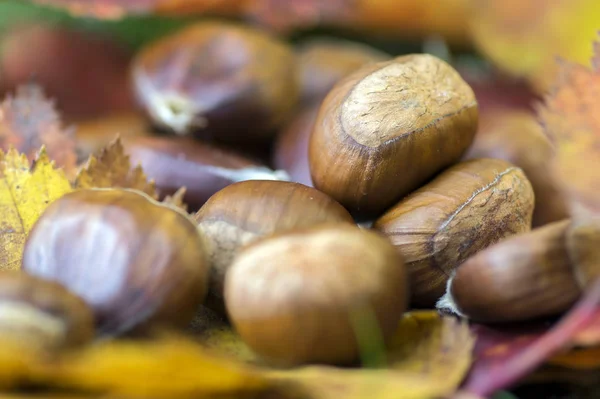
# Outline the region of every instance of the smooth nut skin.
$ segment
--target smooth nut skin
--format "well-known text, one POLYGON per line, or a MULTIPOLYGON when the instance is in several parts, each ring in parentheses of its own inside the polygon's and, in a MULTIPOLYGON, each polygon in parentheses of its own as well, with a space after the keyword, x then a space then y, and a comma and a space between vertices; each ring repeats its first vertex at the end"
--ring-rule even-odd
POLYGON ((222 310, 223 287, 225 275, 233 259, 241 247, 259 238, 279 232, 328 222, 355 223, 349 213, 338 203, 326 195, 312 188, 297 183, 278 181, 246 181, 233 184, 221 190, 211 197, 194 217, 208 242, 211 259, 211 278, 209 290, 216 310, 222 310))
POLYGON ((124 141, 124 145, 133 165, 140 164, 149 178, 153 179, 162 195, 172 195, 181 187, 186 187, 185 202, 196 209, 206 202, 213 194, 230 184, 239 181, 253 179, 277 179, 279 175, 264 166, 231 151, 184 137, 142 137, 124 141))
POLYGON ((308 156, 309 141, 319 108, 318 105, 303 109, 279 135, 275 143, 274 152, 273 163, 275 167, 286 171, 293 181, 312 187, 312 180, 310 174, 310 170, 308 156))
POLYGON ((315 187, 331 196, 355 214, 378 216, 404 196, 420 186, 438 172, 458 161, 472 141, 477 128, 478 113, 476 100, 472 90, 451 66, 436 57, 422 54, 402 56, 388 62, 378 63, 363 67, 337 84, 322 103, 309 144, 309 159, 312 179, 315 187))
POLYGON ((432 181, 397 204, 375 222, 374 228, 389 237, 405 260, 410 278, 413 303, 419 306, 431 307, 443 295, 446 283, 453 270, 469 257, 506 237, 530 230, 534 199, 532 187, 521 169, 502 160, 490 159, 480 159, 460 163, 445 171, 432 181))
POLYGON ((110 335, 139 331, 159 325, 183 326, 191 320, 195 311, 205 297, 208 278, 208 264, 204 242, 193 221, 181 211, 159 204, 140 192, 122 189, 91 189, 72 192, 52 203, 34 225, 26 242, 23 259, 23 270, 41 278, 58 282, 83 298, 94 311, 99 335, 110 335))
POLYGON ((494 158, 503 159, 512 163, 521 168, 531 182, 535 195, 535 203, 533 217, 533 227, 540 226, 569 217, 569 210, 558 181, 552 172, 552 162, 555 157, 555 151, 554 147, 532 114, 524 111, 497 111, 487 115, 481 119, 480 128, 471 147, 465 156, 465 159, 486 158, 494 158))
POLYGON ((385 342, 393 333, 407 305, 408 290, 404 266, 401 258, 386 239, 373 232, 352 226, 337 225, 316 227, 288 232, 265 239, 246 248, 237 256, 226 279, 225 295, 228 314, 243 340, 256 352, 272 362, 287 365, 307 363, 347 363, 357 357, 357 328, 376 328, 385 342), (358 325, 353 322, 358 319, 375 321, 375 325, 358 325))
POLYGON ((361 43, 338 39, 316 38, 301 44, 297 51, 297 57, 301 79, 301 99, 303 103, 308 104, 321 101, 339 80, 366 64, 390 60, 390 55, 361 43))
POLYGON ((465 262, 456 270, 456 274, 449 282, 447 295, 438 303, 438 307, 450 309, 472 319, 487 322, 512 322, 557 315, 569 309, 591 282, 600 275, 600 219, 582 224, 568 220, 552 223, 525 234, 510 238, 482 251, 465 262))
POLYGON ((85 344, 92 340, 94 333, 94 321, 92 312, 83 300, 65 289, 62 285, 37 278, 21 272, 6 272, 0 272, 0 336, 4 339, 15 339, 31 346, 35 346, 45 349, 57 349, 85 344))
POLYGON ((297 103, 298 97, 298 78, 293 51, 284 43, 258 30, 233 24, 213 22, 204 22, 188 26, 179 32, 151 44, 136 56, 132 68, 134 87, 139 101, 156 124, 181 134, 196 132, 200 136, 230 141, 251 141, 274 134, 276 129, 287 120, 297 103))

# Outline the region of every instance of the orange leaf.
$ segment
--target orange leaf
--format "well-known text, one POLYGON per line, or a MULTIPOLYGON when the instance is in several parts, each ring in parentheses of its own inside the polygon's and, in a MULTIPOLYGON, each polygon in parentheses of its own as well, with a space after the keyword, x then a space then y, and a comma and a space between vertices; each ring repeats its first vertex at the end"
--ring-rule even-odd
POLYGON ((74 135, 73 130, 63 128, 61 121, 52 101, 45 96, 43 90, 35 84, 26 84, 18 87, 16 95, 8 95, 0 105, 0 148, 6 152, 12 147, 25 154, 32 161, 41 146, 45 146, 48 156, 59 166, 64 168, 67 175, 75 170, 76 158, 74 135))
POLYGON ((565 192, 570 198, 573 205, 573 210, 577 211, 581 206, 594 211, 600 211, 600 53, 600 43, 595 46, 595 55, 592 68, 565 61, 560 62, 560 74, 556 88, 550 95, 546 97, 545 104, 539 110, 539 115, 547 133, 556 141, 557 147, 556 169, 563 183, 565 192))

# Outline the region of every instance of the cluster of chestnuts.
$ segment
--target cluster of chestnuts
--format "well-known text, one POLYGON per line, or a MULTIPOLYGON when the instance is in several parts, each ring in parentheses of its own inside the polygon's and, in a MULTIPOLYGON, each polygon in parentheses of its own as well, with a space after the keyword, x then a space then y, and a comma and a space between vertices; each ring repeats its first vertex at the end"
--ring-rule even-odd
POLYGON ((256 29, 218 22, 197 23, 140 51, 132 64, 132 85, 146 116, 156 130, 121 131, 132 161, 141 164, 164 196, 185 185, 192 215, 131 189, 92 189, 75 191, 53 202, 37 221, 26 242, 21 273, 6 273, 0 280, 0 297, 13 312, 2 312, 0 333, 8 334, 10 321, 19 312, 38 312, 43 326, 29 325, 26 329, 48 348, 83 343, 97 337, 141 333, 162 326, 186 328, 202 306, 226 316, 243 340, 258 354, 274 364, 350 363, 356 360, 359 346, 356 320, 369 320, 387 343, 408 307, 439 308, 483 322, 517 321, 559 314, 571 306, 599 271, 600 220, 572 221, 547 168, 553 145, 536 128, 513 135, 478 130, 478 104, 472 89, 451 65, 431 55, 417 54, 396 57, 348 41, 314 40, 294 50, 285 43, 256 29), (532 146, 546 152, 548 157, 531 157, 532 146))

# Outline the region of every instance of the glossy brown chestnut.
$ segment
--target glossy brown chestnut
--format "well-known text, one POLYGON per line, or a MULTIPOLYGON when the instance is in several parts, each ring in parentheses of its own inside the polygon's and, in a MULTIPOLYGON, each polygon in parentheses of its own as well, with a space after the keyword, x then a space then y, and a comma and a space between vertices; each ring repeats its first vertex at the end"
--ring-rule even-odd
POLYGON ((447 281, 453 270, 472 255, 506 237, 530 230, 534 199, 532 187, 521 169, 503 160, 491 159, 478 159, 457 164, 441 174, 432 181, 413 193, 393 207, 374 223, 374 228, 387 236, 404 258, 410 278, 413 303, 419 306, 432 306, 443 295, 447 281))
POLYGON ((512 322, 557 315, 568 310, 592 282, 600 276, 600 219, 592 218, 584 221, 576 221, 566 220, 552 223, 524 234, 503 241, 480 252, 463 263, 449 281, 447 293, 438 303, 439 308, 452 311, 476 320, 486 322, 512 322))
POLYGON ((532 184, 535 195, 535 202, 533 220, 534 227, 567 218, 569 214, 567 203, 561 191, 557 177, 552 174, 552 163, 555 156, 554 146, 544 133, 541 127, 532 114, 524 111, 496 111, 482 118, 479 130, 471 147, 465 156, 466 159, 483 158, 497 158, 509 161, 522 169, 532 184))
POLYGON ((235 182, 247 180, 274 180, 287 179, 287 174, 280 172, 276 172, 251 160, 225 149, 184 137, 140 137, 124 141, 124 145, 133 165, 140 164, 149 178, 153 179, 162 195, 172 195, 181 187, 186 187, 186 193, 184 201, 192 207, 197 209, 212 195, 221 189, 235 182))
POLYGON ((186 325, 206 295, 208 276, 208 263, 204 241, 193 220, 180 210, 158 203, 141 192, 123 189, 87 189, 70 193, 51 203, 35 224, 26 241, 23 259, 23 270, 40 278, 58 282, 83 298, 94 312, 99 335, 111 335, 141 330, 159 325, 186 325))
POLYGON ((134 87, 140 102, 156 125, 181 134, 196 133, 202 137, 230 141, 252 141, 272 135, 291 115, 297 103, 299 80, 293 52, 286 44, 263 32, 249 27, 222 22, 203 22, 191 25, 176 33, 151 44, 136 56, 132 68, 134 87))
POLYGON ((297 56, 301 77, 301 99, 303 103, 310 104, 321 101, 339 80, 366 64, 390 60, 391 56, 379 50, 364 44, 347 40, 318 37, 302 43, 297 50, 297 56))
POLYGON ((326 195, 312 188, 297 183, 278 181, 257 181, 237 182, 224 188, 211 197, 198 212, 195 216, 199 228, 204 234, 208 242, 211 259, 211 278, 209 290, 218 311, 222 302, 224 277, 233 259, 241 247, 250 243, 261 237, 296 228, 306 227, 328 222, 355 223, 349 213, 338 203, 326 195))
POLYGON ((280 134, 275 141, 273 164, 278 169, 285 170, 289 175, 291 180, 308 186, 312 186, 308 156, 308 150, 310 137, 319 108, 319 105, 308 108, 299 113, 284 130, 280 134))
POLYGON ((225 296, 228 313, 236 329, 247 344, 256 352, 272 362, 287 365, 307 363, 347 363, 357 358, 359 328, 373 331, 382 342, 386 342, 396 329, 408 302, 408 288, 402 259, 386 239, 373 232, 348 225, 315 227, 287 232, 260 241, 242 250, 235 260, 226 278, 225 296))
POLYGON ((390 61, 365 66, 338 83, 323 101, 309 144, 309 159, 312 179, 316 188, 332 196, 353 213, 370 216, 379 214, 432 177, 436 173, 458 161, 472 141, 477 128, 478 111, 474 93, 454 69, 443 61, 431 55, 418 54, 399 57, 390 61))
POLYGON ((42 280, 24 273, 12 271, 2 271, 0 275, 0 336, 4 340, 16 341, 28 346, 46 350, 60 349, 85 344, 92 340, 94 333, 94 321, 92 313, 84 301, 67 290, 59 284, 42 280))

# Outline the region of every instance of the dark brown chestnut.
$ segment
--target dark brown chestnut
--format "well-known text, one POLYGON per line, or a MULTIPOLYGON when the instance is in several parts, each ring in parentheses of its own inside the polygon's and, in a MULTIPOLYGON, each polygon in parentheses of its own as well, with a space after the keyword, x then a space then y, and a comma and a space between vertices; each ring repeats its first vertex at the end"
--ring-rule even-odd
POLYGON ((312 179, 315 187, 331 196, 356 215, 377 216, 403 197, 420 186, 440 171, 458 161, 471 143, 477 129, 478 111, 476 99, 470 87, 449 64, 431 55, 417 54, 399 57, 391 61, 367 65, 340 81, 323 101, 309 142, 309 159, 312 179))
POLYGON ((99 335, 112 335, 138 331, 157 326, 184 326, 191 321, 196 310, 205 297, 208 279, 208 260, 204 241, 193 220, 183 211, 157 202, 141 192, 124 189, 86 189, 70 193, 51 203, 34 225, 26 241, 22 263, 23 271, 40 278, 60 283, 81 297, 94 310, 99 335))
POLYGON ((229 141, 252 141, 271 136, 291 115, 297 103, 299 80, 292 49, 286 44, 262 31, 245 26, 222 22, 202 22, 191 25, 176 33, 152 43, 136 56, 132 68, 133 82, 138 99, 155 124, 180 134, 195 133, 205 138, 229 141))
POLYGON ((139 137, 124 141, 124 145, 132 164, 140 164, 149 178, 153 179, 161 195, 172 195, 181 187, 186 187, 185 202, 193 208, 197 209, 211 196, 221 189, 232 183, 247 180, 288 180, 287 174, 280 171, 274 171, 268 168, 229 150, 185 137, 139 137))

